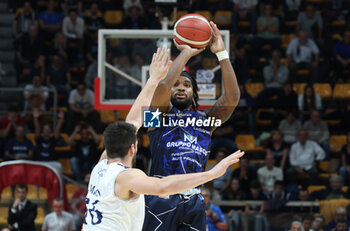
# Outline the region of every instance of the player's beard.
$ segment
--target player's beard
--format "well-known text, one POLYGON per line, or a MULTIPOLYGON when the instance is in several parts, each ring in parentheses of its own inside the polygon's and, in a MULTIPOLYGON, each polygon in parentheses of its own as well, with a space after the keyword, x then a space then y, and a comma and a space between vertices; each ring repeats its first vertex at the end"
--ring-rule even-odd
POLYGON ((183 100, 179 100, 172 96, 171 99, 171 104, 176 108, 181 111, 185 110, 186 109, 190 106, 192 102, 192 98, 190 98, 183 100))

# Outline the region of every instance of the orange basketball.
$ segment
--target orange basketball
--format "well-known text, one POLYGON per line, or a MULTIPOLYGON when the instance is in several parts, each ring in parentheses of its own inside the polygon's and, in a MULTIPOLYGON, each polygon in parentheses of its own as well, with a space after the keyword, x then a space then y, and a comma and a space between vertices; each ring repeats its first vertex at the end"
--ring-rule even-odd
POLYGON ((176 23, 174 27, 174 37, 176 42, 181 45, 186 44, 193 48, 203 48, 207 46, 211 39, 212 34, 212 30, 208 20, 204 17, 198 14, 187 14, 180 18, 176 23))

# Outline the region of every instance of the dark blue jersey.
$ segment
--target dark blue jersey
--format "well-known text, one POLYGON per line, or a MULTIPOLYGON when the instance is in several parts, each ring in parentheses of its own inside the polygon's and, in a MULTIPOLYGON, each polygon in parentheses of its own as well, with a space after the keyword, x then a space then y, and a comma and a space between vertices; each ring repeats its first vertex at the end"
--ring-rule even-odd
POLYGON ((177 174, 182 174, 200 172, 204 172, 209 155, 209 147, 211 139, 210 131, 211 126, 205 126, 195 122, 195 121, 208 119, 207 115, 202 111, 186 110, 182 112, 173 107, 167 115, 162 117, 164 122, 162 127, 148 132, 150 140, 150 145, 152 156, 152 160, 151 175, 156 176, 165 176, 177 174), (185 121, 185 126, 179 126, 180 120, 185 121), (186 122, 190 123, 186 127, 186 122))

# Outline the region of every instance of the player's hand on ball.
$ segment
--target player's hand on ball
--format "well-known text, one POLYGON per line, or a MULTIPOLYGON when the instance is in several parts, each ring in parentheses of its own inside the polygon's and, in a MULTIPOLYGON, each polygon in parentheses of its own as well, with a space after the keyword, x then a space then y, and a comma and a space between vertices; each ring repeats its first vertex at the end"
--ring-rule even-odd
POLYGON ((239 150, 235 152, 222 160, 217 164, 216 163, 215 167, 210 170, 213 174, 215 178, 222 176, 226 171, 228 167, 229 167, 233 164, 239 162, 239 158, 241 158, 245 153, 240 150, 239 150))
POLYGON ((209 45, 211 52, 215 54, 216 53, 225 50, 224 43, 221 35, 219 30, 217 26, 214 22, 210 21, 210 24, 212 28, 213 32, 213 36, 209 44, 209 45))
POLYGON ((173 61, 169 60, 169 56, 170 50, 163 47, 162 49, 158 48, 156 53, 153 54, 152 62, 151 62, 149 70, 150 78, 156 80, 160 81, 160 80, 164 79, 167 74, 172 62, 173 61))
POLYGON ((204 50, 205 50, 205 48, 199 49, 195 48, 191 48, 189 45, 183 44, 181 45, 176 42, 174 38, 173 41, 178 50, 182 51, 184 50, 188 51, 191 57, 196 55, 200 53, 204 50))

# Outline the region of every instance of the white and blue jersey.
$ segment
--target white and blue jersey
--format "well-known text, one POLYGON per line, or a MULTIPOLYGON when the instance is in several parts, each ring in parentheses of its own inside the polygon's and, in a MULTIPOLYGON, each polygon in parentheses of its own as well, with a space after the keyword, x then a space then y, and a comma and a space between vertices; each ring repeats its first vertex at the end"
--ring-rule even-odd
POLYGON ((190 126, 179 126, 179 124, 172 126, 170 121, 175 122, 179 122, 180 120, 187 121, 203 120, 207 119, 207 115, 202 111, 186 110, 182 112, 173 107, 167 115, 162 117, 169 126, 164 126, 148 132, 150 140, 150 145, 152 156, 152 160, 151 175, 156 176, 165 176, 177 174, 195 173, 204 171, 209 155, 209 151, 208 151, 211 139, 210 132, 211 126, 196 126, 196 123, 190 123, 190 126))
POLYGON ((85 220, 82 230, 87 231, 132 231, 141 231, 144 219, 145 208, 144 195, 140 195, 136 200, 125 200, 116 196, 114 190, 115 183, 116 179, 120 173, 129 169, 120 163, 108 163, 107 159, 104 159, 95 166, 91 174, 86 202, 87 211, 85 215, 85 220))

